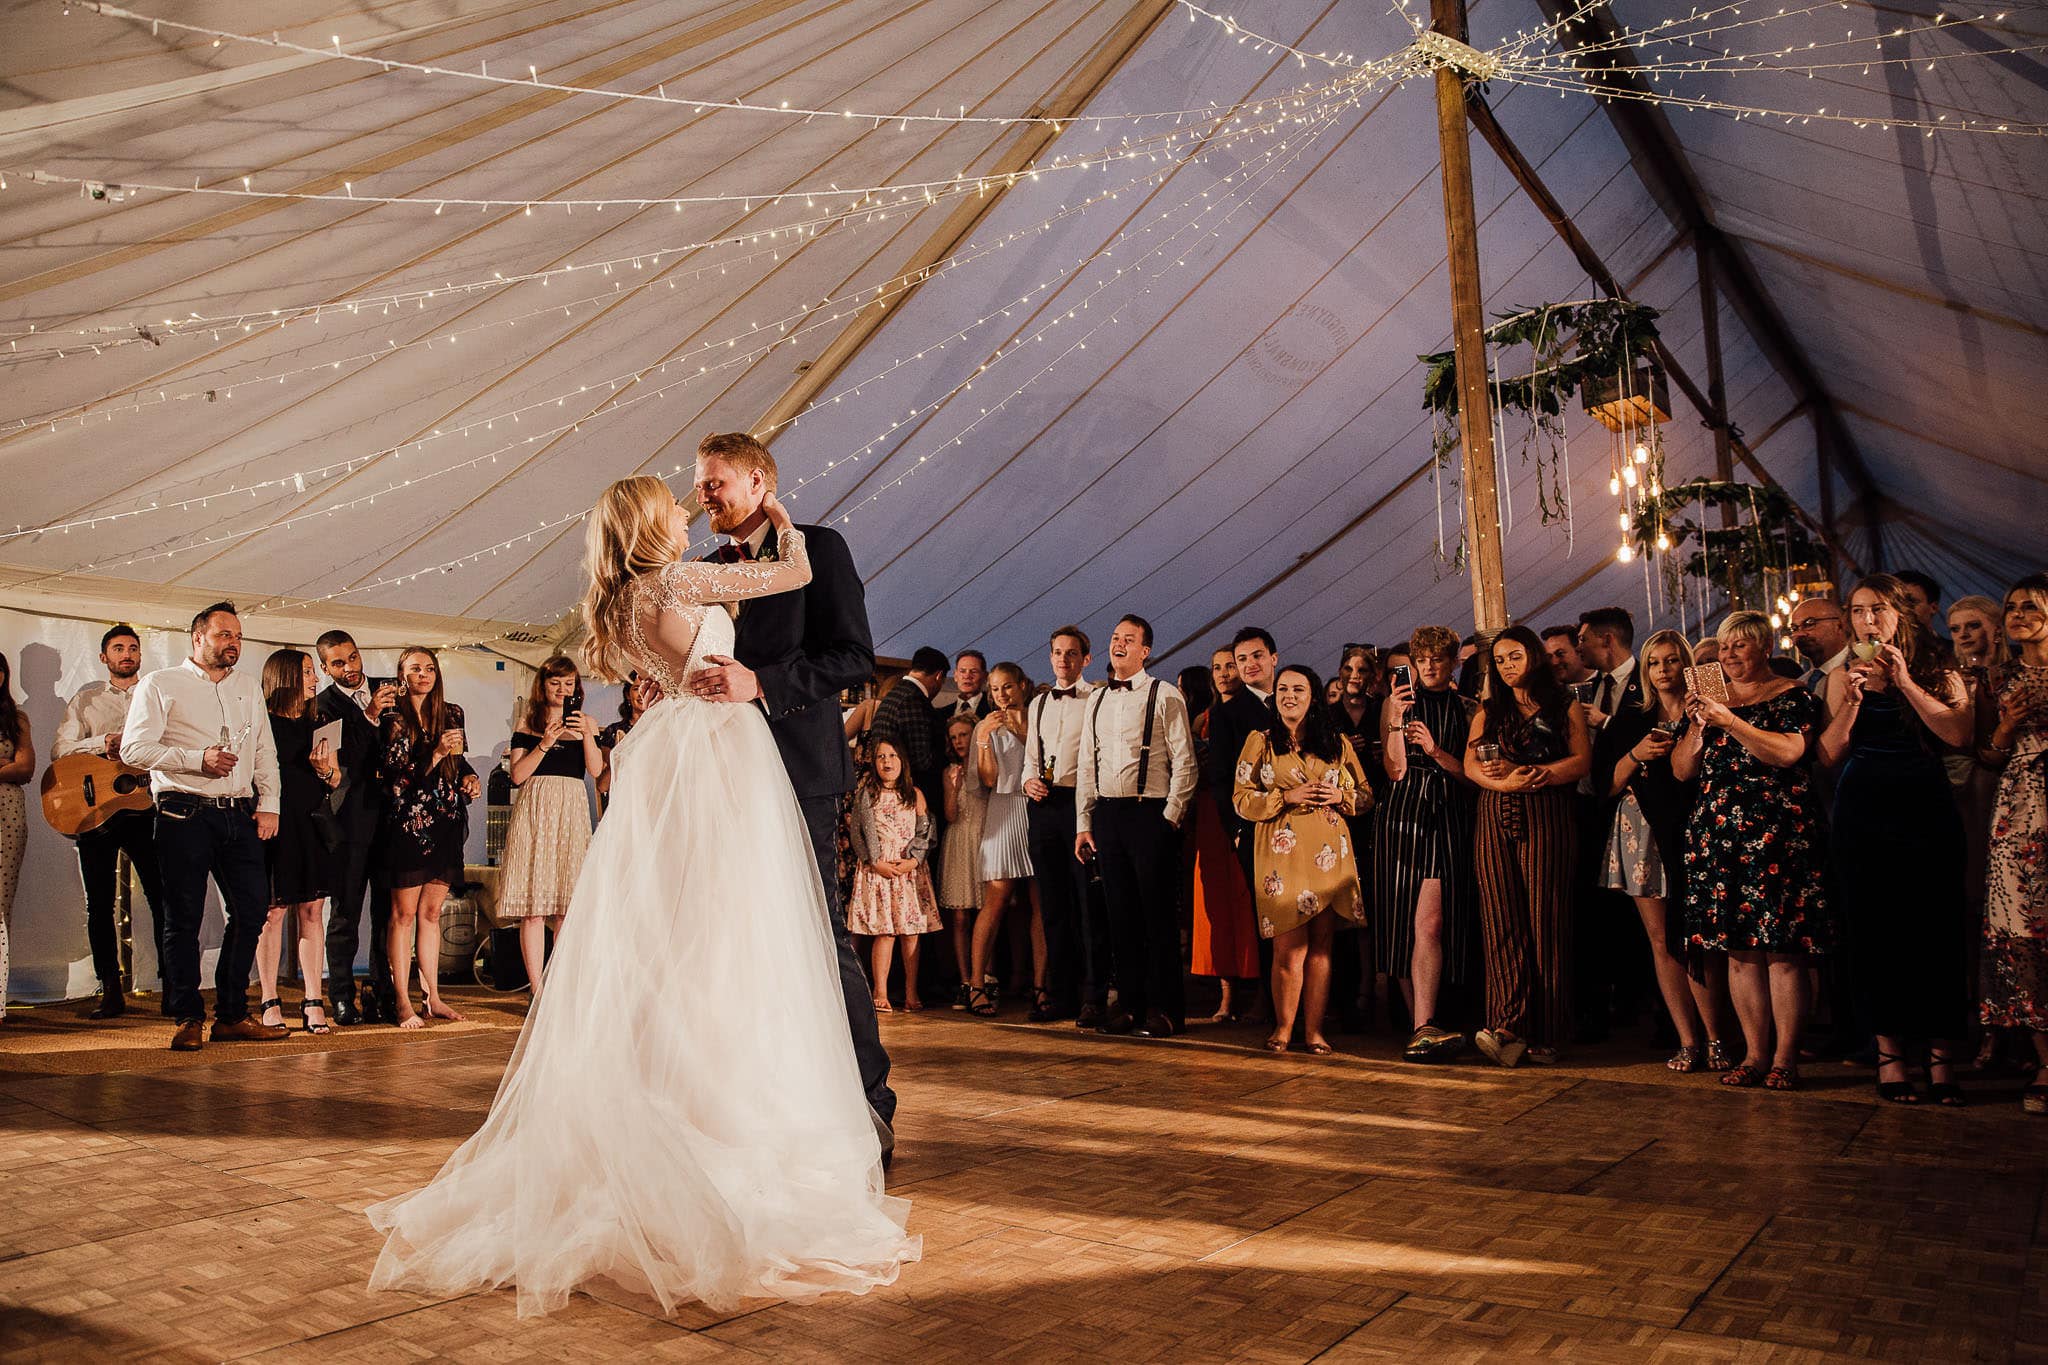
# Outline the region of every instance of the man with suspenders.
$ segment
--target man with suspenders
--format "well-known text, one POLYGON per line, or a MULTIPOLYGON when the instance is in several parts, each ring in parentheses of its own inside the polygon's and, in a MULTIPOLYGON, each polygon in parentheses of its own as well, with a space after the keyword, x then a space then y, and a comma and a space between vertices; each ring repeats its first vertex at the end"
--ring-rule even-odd
POLYGON ((1101 1025, 1101 1032, 1169 1036, 1185 1027, 1176 888, 1179 871, 1179 828, 1198 783, 1190 722, 1180 690, 1144 673, 1154 634, 1145 619, 1126 614, 1109 639, 1111 679, 1088 699, 1078 747, 1076 857, 1098 856, 1108 913, 1118 999, 1114 1014, 1101 1025))
MULTIPOLYGON (((1030 855, 1037 882, 1046 939, 1051 1006, 1042 1012, 1045 1019, 1076 1017, 1081 1028, 1099 1025, 1110 983, 1110 958, 1104 918, 1086 866, 1075 855, 1077 813, 1075 797, 1081 728, 1092 687, 1082 676, 1091 659, 1089 640, 1077 625, 1054 630, 1049 642, 1053 686, 1034 698, 1027 709, 1026 760, 1030 855)), ((1033 1020, 1042 1013, 1034 1006, 1033 1020)))

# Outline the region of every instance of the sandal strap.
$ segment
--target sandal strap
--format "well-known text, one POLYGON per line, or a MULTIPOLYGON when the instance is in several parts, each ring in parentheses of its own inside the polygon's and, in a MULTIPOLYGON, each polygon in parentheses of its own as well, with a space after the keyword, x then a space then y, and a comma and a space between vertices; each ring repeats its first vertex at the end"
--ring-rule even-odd
POLYGON ((282 1008, 284 1001, 280 998, 262 1000, 259 1005, 260 1009, 267 1010, 273 1006, 282 1008))
POLYGON ((324 1011, 328 1008, 328 1002, 322 998, 310 998, 302 1001, 301 1009, 302 1015, 307 1009, 318 1008, 324 1011))

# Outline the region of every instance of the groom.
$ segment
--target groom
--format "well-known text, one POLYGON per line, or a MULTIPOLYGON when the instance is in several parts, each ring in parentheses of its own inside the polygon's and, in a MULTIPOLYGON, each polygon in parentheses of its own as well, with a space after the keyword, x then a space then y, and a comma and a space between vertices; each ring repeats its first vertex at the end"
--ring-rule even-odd
MULTIPOLYGON (((881 1123, 885 1165, 892 1151, 896 1097, 887 1084, 890 1062, 879 1036, 870 987, 855 952, 839 897, 835 850, 840 798, 853 784, 853 767, 837 700, 842 690, 871 680, 875 664, 861 581, 843 537, 826 527, 800 526, 808 545, 813 580, 801 590, 748 600, 739 607, 733 660, 715 655, 687 680, 692 693, 707 700, 757 704, 767 718, 807 825, 837 946, 840 979, 863 1088, 881 1123)), ((769 450, 747 433, 719 433, 703 438, 696 454, 695 492, 713 530, 732 539, 715 557, 728 560, 775 559, 778 541, 760 505, 776 489, 777 467, 769 450)))

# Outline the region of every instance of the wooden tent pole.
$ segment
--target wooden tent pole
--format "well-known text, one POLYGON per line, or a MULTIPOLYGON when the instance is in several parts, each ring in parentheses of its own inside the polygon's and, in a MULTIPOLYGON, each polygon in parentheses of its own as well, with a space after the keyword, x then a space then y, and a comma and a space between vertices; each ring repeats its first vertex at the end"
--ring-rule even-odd
MULTIPOLYGON (((1468 548, 1475 628, 1486 633, 1504 627, 1508 621, 1500 529, 1500 517, 1486 357, 1464 75, 1446 62, 1434 71, 1451 298, 1468 548)), ((1468 36, 1464 0, 1431 0, 1433 29, 1462 43, 1468 36)))

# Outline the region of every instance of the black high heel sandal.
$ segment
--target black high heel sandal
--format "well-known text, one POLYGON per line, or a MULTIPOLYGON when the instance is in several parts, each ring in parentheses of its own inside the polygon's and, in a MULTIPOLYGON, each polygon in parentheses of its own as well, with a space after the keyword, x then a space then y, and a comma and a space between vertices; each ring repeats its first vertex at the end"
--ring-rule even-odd
POLYGON ((284 1014, 284 1003, 281 998, 264 1000, 259 1003, 259 1023, 261 1020, 261 1016, 267 1014, 273 1007, 278 1009, 281 1019, 280 1028, 285 1026, 282 1022, 284 1014))
MULTIPOLYGON (((1888 1083, 1880 1080, 1876 1083, 1876 1093, 1880 1100, 1901 1105, 1917 1105, 1921 1099, 1911 1080, 1907 1080, 1888 1083)), ((1894 1063, 1904 1064, 1906 1060, 1903 1056, 1879 1050, 1876 1054, 1876 1066, 1879 1072, 1886 1065, 1894 1063)))
POLYGON ((969 995, 968 1012, 979 1017, 993 1017, 999 1012, 992 991, 983 986, 975 986, 970 989, 969 995))
POLYGON ((1927 1065, 1928 1081, 1927 1096, 1930 1101, 1942 1107, 1958 1108, 1967 1106, 1967 1098, 1960 1085, 1952 1080, 1947 1082, 1933 1081, 1932 1072, 1936 1066, 1954 1067, 1956 1063, 1952 1057, 1945 1055, 1938 1055, 1930 1048, 1927 1065))
POLYGON ((301 1019, 304 1032, 310 1035, 324 1035, 332 1032, 331 1021, 325 1021, 315 1024, 308 1019, 307 1014, 310 1009, 317 1008, 325 1015, 328 1010, 327 1002, 319 997, 302 1000, 301 1009, 301 1019))

